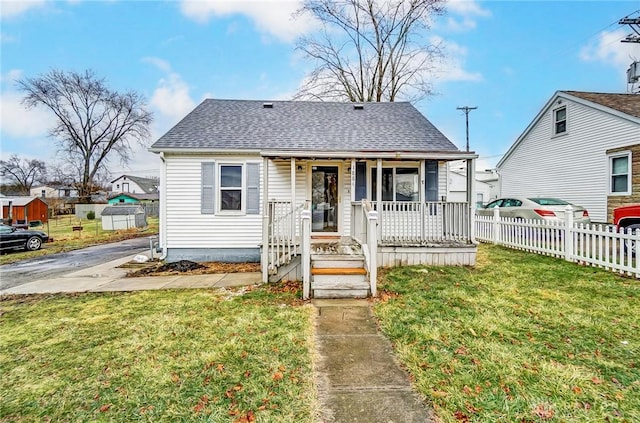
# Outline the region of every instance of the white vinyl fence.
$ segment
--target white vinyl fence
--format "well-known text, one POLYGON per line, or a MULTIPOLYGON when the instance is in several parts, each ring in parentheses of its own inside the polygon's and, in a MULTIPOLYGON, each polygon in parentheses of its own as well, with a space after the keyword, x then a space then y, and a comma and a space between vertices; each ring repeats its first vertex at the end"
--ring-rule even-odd
POLYGON ((551 222, 539 220, 525 220, 499 217, 497 207, 493 216, 476 216, 476 237, 477 241, 492 243, 526 251, 563 258, 568 261, 594 266, 640 278, 640 261, 635 253, 636 247, 640 248, 640 231, 619 231, 612 225, 594 225, 574 224, 573 213, 565 213, 565 221, 551 222))

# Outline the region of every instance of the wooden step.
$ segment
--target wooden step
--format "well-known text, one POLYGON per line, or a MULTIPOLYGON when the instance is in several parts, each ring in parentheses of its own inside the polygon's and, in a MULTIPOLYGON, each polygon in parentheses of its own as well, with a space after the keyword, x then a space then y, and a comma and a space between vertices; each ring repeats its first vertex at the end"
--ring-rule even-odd
POLYGON ((313 298, 337 299, 352 298, 366 298, 370 295, 369 289, 355 290, 343 290, 321 289, 313 290, 313 298))
POLYGON ((339 278, 324 275, 314 278, 310 286, 314 290, 324 289, 325 290, 365 290, 369 289, 369 284, 362 275, 357 275, 343 276, 339 278))
POLYGON ((314 267, 310 270, 312 275, 366 275, 367 271, 363 268, 343 267, 314 267))
POLYGON ((312 268, 364 268, 364 259, 341 260, 321 259, 319 260, 314 260, 310 263, 312 268))

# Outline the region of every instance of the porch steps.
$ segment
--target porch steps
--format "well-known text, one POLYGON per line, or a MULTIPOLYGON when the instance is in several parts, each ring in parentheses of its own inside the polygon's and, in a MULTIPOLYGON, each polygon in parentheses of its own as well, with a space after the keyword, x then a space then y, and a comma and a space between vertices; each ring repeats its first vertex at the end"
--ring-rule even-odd
POLYGON ((364 257, 360 254, 318 254, 311 257, 311 282, 312 296, 315 298, 365 298, 369 296, 370 292, 370 288, 368 278, 368 273, 364 267, 364 257))

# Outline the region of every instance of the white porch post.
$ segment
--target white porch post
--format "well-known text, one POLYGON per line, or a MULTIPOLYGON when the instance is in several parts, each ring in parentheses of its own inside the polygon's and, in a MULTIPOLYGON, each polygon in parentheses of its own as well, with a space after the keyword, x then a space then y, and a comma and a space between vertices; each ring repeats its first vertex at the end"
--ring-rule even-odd
POLYGON ((476 209, 475 200, 476 195, 475 190, 475 159, 467 159, 467 193, 468 209, 469 217, 468 222, 469 228, 468 226, 469 241, 473 243, 475 242, 475 207, 476 209))
POLYGON ((310 295, 311 272, 310 268, 311 238, 311 211, 305 208, 301 213, 302 228, 301 229, 301 245, 302 253, 301 257, 303 286, 303 299, 309 299, 310 295))
POLYGON ((425 240, 425 230, 426 208, 427 207, 426 202, 426 168, 425 164, 426 160, 422 159, 420 161, 419 174, 420 182, 419 186, 420 216, 420 240, 423 241, 425 240))
POLYGON ((295 225, 296 219, 295 215, 296 203, 296 159, 292 156, 290 163, 290 179, 291 201, 291 221, 290 223, 291 239, 293 243, 293 248, 295 248, 295 241, 296 229, 295 225))
POLYGON ((376 227, 378 224, 378 212, 374 211, 369 211, 367 217, 367 223, 369 226, 367 232, 367 243, 370 251, 369 258, 369 272, 371 295, 376 298, 377 294, 377 261, 378 239, 376 227))
POLYGON ((383 218, 382 207, 382 159, 378 157, 377 162, 376 185, 376 191, 377 207, 376 209, 378 213, 378 217, 380 221, 377 228, 378 239, 382 239, 382 222, 383 218))
POLYGON ((269 255, 269 213, 268 190, 268 177, 269 159, 266 157, 263 158, 263 194, 262 203, 263 207, 262 226, 262 255, 261 259, 262 281, 264 283, 268 282, 268 270, 269 265, 268 261, 269 255))

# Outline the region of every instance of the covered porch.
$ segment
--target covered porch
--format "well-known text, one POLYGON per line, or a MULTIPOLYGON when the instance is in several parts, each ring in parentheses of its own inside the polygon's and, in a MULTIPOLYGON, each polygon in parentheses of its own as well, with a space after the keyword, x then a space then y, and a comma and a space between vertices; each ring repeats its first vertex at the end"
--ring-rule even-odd
POLYGON ((376 280, 378 267, 419 264, 454 265, 475 265, 476 246, 473 238, 474 194, 473 171, 467 177, 467 199, 463 202, 449 202, 446 197, 446 162, 465 159, 469 169, 474 169, 476 154, 457 152, 423 154, 392 154, 358 158, 335 157, 331 155, 308 157, 281 153, 263 155, 263 188, 262 277, 264 282, 285 279, 303 280, 304 297, 364 297, 377 295, 376 280))

